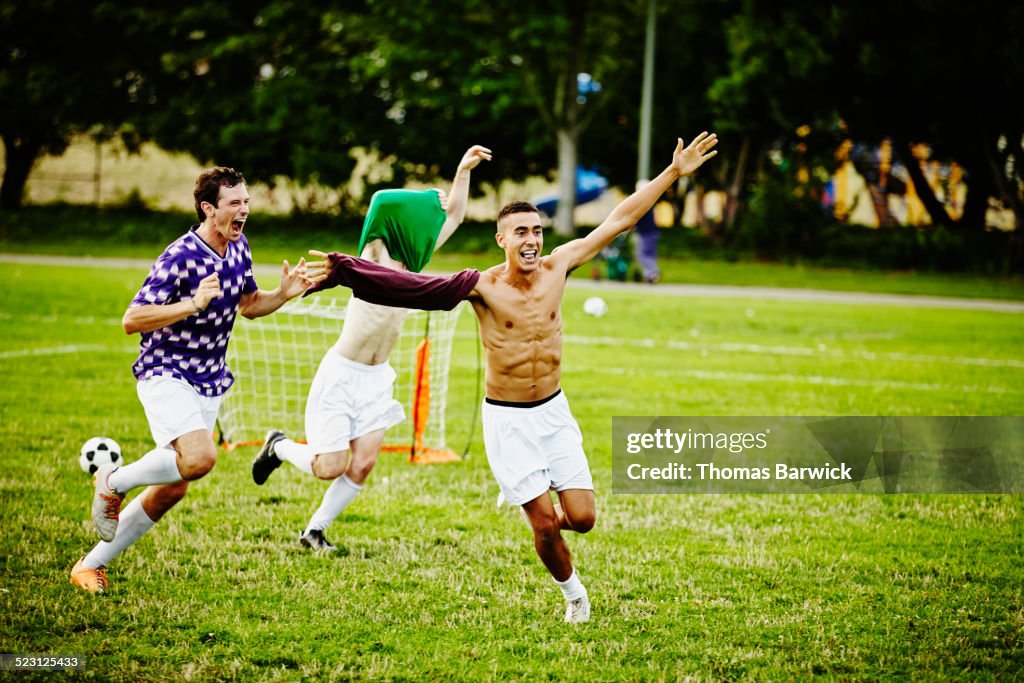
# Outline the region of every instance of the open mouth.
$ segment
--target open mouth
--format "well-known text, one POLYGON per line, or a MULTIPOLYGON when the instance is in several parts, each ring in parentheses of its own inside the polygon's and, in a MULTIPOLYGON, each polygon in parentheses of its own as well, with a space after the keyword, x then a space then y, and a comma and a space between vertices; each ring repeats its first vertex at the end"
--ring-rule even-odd
POLYGON ((244 220, 235 220, 231 222, 231 227, 233 232, 239 232, 239 233, 243 230, 244 224, 244 220))
POLYGON ((537 249, 528 249, 520 252, 520 257, 522 261, 527 263, 531 263, 535 261, 537 257, 537 249))

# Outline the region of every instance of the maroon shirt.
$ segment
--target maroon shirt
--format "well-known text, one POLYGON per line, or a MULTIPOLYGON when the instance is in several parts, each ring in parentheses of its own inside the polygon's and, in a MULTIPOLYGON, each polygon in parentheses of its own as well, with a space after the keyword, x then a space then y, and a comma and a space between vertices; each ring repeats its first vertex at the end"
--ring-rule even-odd
POLYGON ((341 285, 350 288, 356 297, 369 303, 394 307, 414 308, 424 310, 451 310, 460 302, 466 299, 478 282, 481 273, 475 269, 467 269, 448 276, 434 276, 397 270, 360 258, 333 252, 328 256, 331 268, 328 278, 306 292, 307 294, 341 285))

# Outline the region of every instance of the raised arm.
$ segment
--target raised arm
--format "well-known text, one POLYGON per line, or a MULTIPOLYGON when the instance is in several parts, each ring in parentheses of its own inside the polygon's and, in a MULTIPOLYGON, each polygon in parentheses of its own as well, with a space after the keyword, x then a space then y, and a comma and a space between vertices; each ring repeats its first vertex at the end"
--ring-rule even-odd
POLYGON ((672 163, 654 179, 619 204, 604 222, 584 237, 569 242, 555 249, 551 256, 568 260, 567 270, 571 271, 593 258, 619 234, 632 228, 647 211, 651 209, 665 191, 681 177, 691 174, 705 162, 717 154, 713 148, 717 143, 717 135, 703 132, 684 148, 682 138, 678 139, 672 163))
POLYGON ((447 201, 446 218, 436 242, 434 251, 438 250, 449 238, 464 219, 467 206, 471 171, 482 161, 491 159, 491 150, 475 144, 464 155, 458 166, 447 201))

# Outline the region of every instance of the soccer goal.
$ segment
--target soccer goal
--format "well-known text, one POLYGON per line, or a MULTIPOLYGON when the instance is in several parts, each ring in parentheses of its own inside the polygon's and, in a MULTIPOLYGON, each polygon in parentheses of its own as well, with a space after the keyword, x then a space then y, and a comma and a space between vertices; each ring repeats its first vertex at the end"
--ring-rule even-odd
MULTIPOLYGON (((339 337, 346 312, 346 301, 325 297, 312 296, 293 300, 271 315, 252 320, 238 316, 227 355, 228 363, 235 377, 235 384, 225 396, 219 415, 221 442, 229 449, 239 446, 260 444, 269 428, 281 428, 293 439, 304 438, 304 412, 308 390, 323 356, 339 337)), ((396 373, 395 397, 404 407, 407 419, 388 430, 383 450, 407 453, 413 462, 435 462, 459 459, 455 452, 447 448, 445 423, 453 336, 464 302, 452 311, 410 311, 389 360, 396 373)))

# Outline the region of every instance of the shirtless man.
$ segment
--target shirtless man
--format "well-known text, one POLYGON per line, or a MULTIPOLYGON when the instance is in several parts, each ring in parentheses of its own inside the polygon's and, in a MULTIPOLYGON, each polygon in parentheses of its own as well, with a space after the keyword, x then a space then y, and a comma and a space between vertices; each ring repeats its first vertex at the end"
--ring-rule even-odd
MULTIPOLYGON (((393 397, 394 371, 387 360, 399 335, 408 309, 375 305, 353 295, 348 305, 340 339, 324 356, 309 391, 305 417, 307 445, 288 439, 282 431, 272 429, 251 467, 255 484, 262 485, 283 460, 307 473, 332 482, 299 539, 302 545, 316 551, 334 551, 323 531, 358 496, 375 464, 387 429, 405 419, 403 407, 393 397)), ((490 149, 475 145, 467 151, 459 164, 447 203, 439 191, 384 190, 375 194, 364 223, 359 250, 363 258, 394 270, 419 272, 462 222, 466 209, 471 172, 481 161, 491 159, 490 149)))
POLYGON ((406 305, 424 308, 451 308, 461 299, 469 299, 479 320, 481 337, 486 353, 486 395, 483 411, 485 445, 490 467, 507 502, 522 507, 532 528, 536 551, 560 588, 567 602, 565 622, 578 623, 590 620, 589 597, 573 567, 561 529, 587 533, 596 522, 593 486, 580 431, 560 387, 562 342, 560 307, 568 274, 591 259, 618 235, 632 228, 671 185, 716 155, 717 136, 703 133, 686 147, 679 138, 671 165, 649 183, 618 205, 607 219, 585 237, 571 241, 542 258, 543 235, 538 211, 527 202, 512 202, 499 212, 496 239, 505 254, 505 262, 480 273, 470 269, 444 278, 392 273, 348 256, 310 251, 323 260, 310 264, 308 273, 319 289, 340 284, 351 287, 356 296, 387 305, 406 305), (561 505, 554 505, 548 490, 555 489, 561 505))

